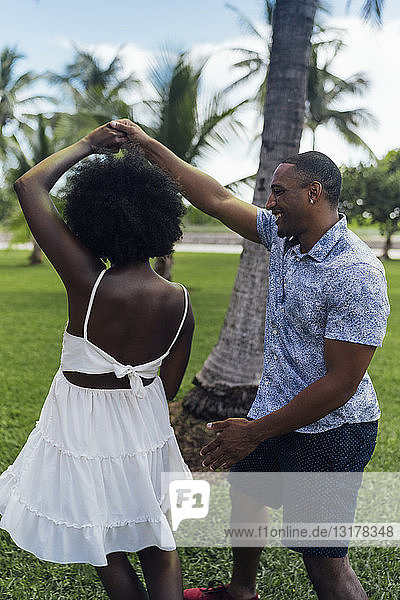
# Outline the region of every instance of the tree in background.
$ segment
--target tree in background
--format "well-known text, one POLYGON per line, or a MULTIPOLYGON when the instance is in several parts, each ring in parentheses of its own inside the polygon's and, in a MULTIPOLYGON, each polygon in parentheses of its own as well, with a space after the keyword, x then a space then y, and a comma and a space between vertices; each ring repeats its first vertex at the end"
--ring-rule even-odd
POLYGON ((376 122, 370 112, 363 108, 356 108, 344 110, 338 110, 337 105, 348 96, 360 95, 369 88, 369 82, 363 73, 357 73, 345 79, 333 74, 329 69, 337 54, 344 45, 341 39, 336 38, 326 41, 315 41, 312 45, 308 75, 305 126, 312 131, 312 149, 315 150, 317 128, 326 124, 332 124, 338 132, 349 144, 365 148, 372 157, 374 153, 357 132, 363 126, 372 124, 376 122), (322 66, 320 64, 319 55, 332 51, 330 55, 324 59, 322 66))
MULTIPOLYGON (((348 143, 365 148, 371 156, 374 156, 370 148, 358 134, 360 127, 370 124, 375 124, 375 119, 365 108, 358 108, 343 110, 336 108, 341 101, 352 95, 360 95, 368 89, 369 83, 364 73, 356 73, 345 80, 331 72, 331 66, 336 56, 345 45, 340 36, 345 31, 337 28, 327 28, 315 23, 313 29, 311 50, 307 81, 305 127, 312 131, 312 149, 315 150, 316 136, 316 128, 328 124, 333 124, 339 134, 343 136, 348 143)), ((263 42, 265 51, 260 52, 243 48, 237 48, 233 50, 241 55, 241 59, 233 64, 233 69, 237 70, 243 74, 226 89, 229 91, 247 82, 261 80, 253 99, 261 115, 264 107, 268 72, 268 59, 270 52, 270 45, 269 36, 249 21, 245 15, 234 6, 226 5, 236 13, 243 28, 251 35, 263 42)), ((271 26, 275 2, 270 0, 264 0, 264 8, 266 23, 271 26)))
MULTIPOLYGON (((42 114, 37 122, 37 115, 29 115, 32 127, 25 123, 20 132, 24 137, 20 146, 15 136, 8 138, 8 145, 12 148, 13 164, 8 173, 1 204, 4 216, 15 198, 10 180, 15 179, 36 162, 47 156, 39 148, 37 144, 45 141, 46 131, 52 130, 52 148, 48 153, 74 141, 95 127, 114 118, 127 117, 139 121, 132 109, 137 108, 141 115, 147 116, 147 124, 139 123, 145 130, 171 148, 181 157, 193 164, 206 152, 217 146, 227 143, 230 134, 239 130, 240 124, 234 115, 239 105, 228 106, 220 92, 207 97, 201 90, 201 79, 206 60, 194 65, 187 52, 178 55, 166 52, 153 66, 150 75, 152 90, 151 96, 133 106, 125 101, 128 95, 139 89, 140 83, 133 75, 123 76, 123 65, 118 52, 109 63, 103 65, 93 54, 75 48, 75 57, 62 74, 46 73, 47 80, 63 90, 66 103, 70 105, 70 112, 55 112, 46 119, 42 114)), ((15 212, 9 223, 14 231, 13 241, 25 239, 27 234, 19 212, 15 212)), ((160 267, 170 266, 170 261, 163 261, 157 270, 167 277, 171 275, 160 267)), ((21 81, 26 83, 31 80, 27 73, 21 81)))
MULTIPOLYGON (((267 268, 269 255, 262 245, 245 240, 231 299, 219 339, 195 380, 196 385, 184 399, 184 407, 192 413, 202 418, 219 418, 242 415, 247 411, 255 395, 262 371, 262 354, 267 286, 267 268)), ((285 157, 295 154, 298 150, 304 121, 307 76, 310 48, 310 39, 318 0, 277 0, 274 8, 273 35, 268 76, 259 171, 257 177, 253 202, 258 206, 265 206, 269 182, 276 167, 285 157)))
MULTIPOLYGON (((21 89, 31 84, 37 78, 30 73, 26 73, 18 78, 14 77, 15 64, 22 56, 14 50, 4 49, 1 56, 1 78, 8 94, 3 94, 0 104, 1 125, 13 121, 18 124, 18 132, 6 138, 0 136, 0 151, 6 140, 9 159, 8 168, 4 177, 4 184, 0 194, 0 215, 12 234, 11 243, 30 241, 32 237, 17 203, 13 188, 13 182, 27 170, 58 149, 74 141, 96 127, 111 119, 122 117, 133 118, 131 107, 121 97, 122 92, 130 91, 140 83, 133 75, 122 77, 123 65, 118 52, 107 65, 102 66, 99 60, 88 52, 76 48, 74 60, 67 66, 62 74, 47 73, 46 78, 51 84, 60 86, 64 94, 64 98, 70 105, 71 112, 56 112, 47 117, 42 114, 25 114, 23 120, 17 118, 15 111, 16 97, 21 89)), ((42 252, 33 239, 33 251, 29 258, 31 265, 42 261, 42 252)), ((39 99, 50 99, 46 96, 29 96, 21 104, 30 104, 39 99)))
MULTIPOLYGON (((235 281, 230 303, 218 341, 194 380, 195 386, 184 399, 183 405, 189 412, 203 419, 216 419, 242 415, 246 413, 255 396, 262 372, 262 354, 264 331, 264 319, 268 284, 267 269, 268 254, 263 246, 245 240, 238 271, 235 281)), ((257 176, 253 202, 258 206, 265 206, 269 182, 276 167, 284 158, 298 152, 305 114, 306 89, 310 50, 310 41, 318 0, 275 0, 273 19, 273 37, 270 58, 264 114, 264 125, 259 170, 257 176)), ((379 16, 383 1, 374 0, 375 11, 379 16)), ((372 2, 367 1, 364 6, 365 11, 372 2)))
POLYGON ((65 94, 70 106, 70 112, 64 112, 56 113, 52 120, 56 136, 60 145, 65 145, 83 136, 90 130, 110 120, 117 118, 133 118, 132 106, 125 101, 122 96, 139 88, 141 82, 132 74, 123 77, 123 63, 119 52, 112 58, 108 64, 103 65, 100 60, 90 52, 75 48, 75 55, 73 61, 67 66, 62 74, 47 73, 47 78, 50 83, 61 88, 65 94))
POLYGON ((361 163, 356 167, 347 167, 342 170, 343 186, 341 196, 341 206, 348 216, 362 222, 367 221, 378 224, 381 235, 385 237, 384 253, 381 258, 388 259, 392 241, 392 236, 400 229, 400 150, 392 150, 383 158, 369 167, 361 163))
POLYGON ((25 136, 25 144, 29 150, 29 158, 21 149, 21 148, 14 137, 13 155, 17 165, 7 170, 5 177, 4 185, 0 192, 0 201, 6 199, 13 207, 11 213, 6 222, 9 230, 12 234, 10 244, 17 243, 25 243, 29 241, 33 241, 33 250, 29 257, 30 264, 38 264, 42 262, 42 251, 31 233, 21 210, 15 193, 13 187, 15 181, 23 174, 33 166, 54 152, 54 137, 48 133, 47 119, 41 114, 36 115, 36 127, 24 126, 25 136))
MULTIPOLYGON (((268 66, 271 47, 271 38, 258 28, 248 19, 246 15, 235 6, 229 3, 225 5, 236 14, 239 24, 244 32, 261 42, 264 47, 263 53, 247 48, 232 48, 234 52, 240 55, 240 59, 232 65, 232 69, 241 73, 238 79, 228 86, 225 90, 228 92, 245 83, 262 78, 254 96, 250 100, 254 102, 258 108, 260 114, 263 114, 265 103, 266 85, 268 74, 268 66)), ((264 0, 264 18, 265 24, 271 26, 272 24, 275 0, 264 0)))
POLYGON ((17 137, 30 129, 29 123, 36 119, 36 115, 32 117, 31 113, 39 100, 55 101, 48 96, 36 95, 29 94, 29 89, 40 76, 34 74, 30 71, 19 73, 19 64, 25 56, 14 47, 4 47, 0 53, 0 156, 2 160, 0 170, 0 176, 6 189, 0 189, 0 222, 7 220, 12 212, 16 197, 7 190, 9 178, 9 169, 18 168, 21 150, 17 137), (5 130, 9 126, 10 135, 5 135, 5 130))
MULTIPOLYGON (((236 111, 243 103, 232 106, 227 104, 222 93, 216 93, 208 97, 201 91, 201 80, 206 61, 202 61, 196 65, 191 59, 189 53, 183 51, 178 55, 165 51, 153 66, 150 75, 150 80, 155 98, 144 103, 150 110, 149 124, 142 126, 147 133, 168 147, 178 156, 189 163, 195 165, 200 157, 216 147, 223 147, 229 140, 232 133, 237 134, 242 126, 236 117, 236 111)), ((171 279, 172 256, 156 259, 155 270, 167 279, 171 279)))
POLYGON ((44 97, 39 95, 27 96, 21 99, 21 94, 25 94, 27 89, 38 77, 29 71, 19 75, 17 73, 19 61, 24 58, 24 55, 18 52, 16 48, 4 47, 0 54, 0 155, 3 159, 7 154, 9 147, 10 137, 4 135, 4 129, 6 125, 13 123, 19 125, 23 116, 21 110, 24 106, 31 105, 44 97))

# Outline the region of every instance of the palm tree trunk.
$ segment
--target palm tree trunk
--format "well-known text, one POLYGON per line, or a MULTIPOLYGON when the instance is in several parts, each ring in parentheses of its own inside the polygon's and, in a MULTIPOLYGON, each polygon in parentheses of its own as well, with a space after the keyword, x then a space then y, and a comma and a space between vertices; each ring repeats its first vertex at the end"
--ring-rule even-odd
MULTIPOLYGON (((184 408, 200 418, 212 419, 245 414, 254 398, 262 371, 262 354, 264 331, 264 320, 268 282, 267 277, 268 258, 265 248, 249 241, 245 241, 230 303, 220 335, 219 340, 194 380, 195 386, 184 399, 184 408)), ((269 192, 269 182, 276 167, 283 159, 298 151, 304 120, 307 72, 311 35, 317 0, 277 0, 274 13, 273 36, 264 117, 264 126, 260 162, 253 202, 256 206, 264 206, 269 192)))
POLYGON ((33 248, 32 252, 29 257, 29 262, 31 265, 40 264, 42 263, 43 255, 42 251, 40 247, 34 238, 33 239, 33 248))
POLYGON ((390 250, 392 246, 392 236, 397 230, 397 222, 395 225, 386 230, 386 236, 385 241, 384 252, 382 256, 380 258, 383 260, 390 260, 389 253, 390 250))

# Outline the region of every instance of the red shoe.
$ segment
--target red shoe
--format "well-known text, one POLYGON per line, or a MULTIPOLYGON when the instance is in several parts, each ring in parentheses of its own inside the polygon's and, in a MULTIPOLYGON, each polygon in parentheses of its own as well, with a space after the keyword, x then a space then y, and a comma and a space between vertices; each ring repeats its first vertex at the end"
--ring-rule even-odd
MULTIPOLYGON (((212 581, 209 586, 205 588, 192 588, 184 590, 184 600, 236 600, 227 592, 228 584, 224 585, 220 585, 214 586, 212 581)), ((259 600, 261 597, 257 594, 252 598, 248 600, 259 600)))

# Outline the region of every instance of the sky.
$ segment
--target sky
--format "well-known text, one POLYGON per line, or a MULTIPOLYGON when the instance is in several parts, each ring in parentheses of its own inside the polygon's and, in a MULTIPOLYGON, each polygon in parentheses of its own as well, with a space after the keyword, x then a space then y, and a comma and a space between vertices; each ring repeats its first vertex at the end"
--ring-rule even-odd
MULTIPOLYGON (((162 45, 175 49, 192 49, 195 57, 210 56, 204 75, 204 88, 211 91, 230 83, 234 77, 230 66, 234 57, 227 49, 234 47, 247 47, 263 51, 263 45, 256 41, 241 27, 236 16, 224 0, 120 0, 0 0, 0 12, 2 19, 0 48, 15 45, 26 57, 20 64, 21 70, 32 70, 38 73, 48 70, 60 72, 73 56, 72 45, 90 50, 105 60, 110 58, 120 49, 127 73, 133 71, 140 76, 145 76, 150 61, 159 53, 162 45)), ((345 11, 346 0, 330 0, 327 4, 331 14, 323 16, 324 25, 346 29, 346 47, 336 58, 331 70, 344 78, 362 70, 370 81, 370 89, 361 97, 353 97, 349 104, 337 108, 365 107, 376 116, 377 126, 362 128, 361 135, 379 158, 392 148, 400 147, 400 128, 398 116, 400 92, 400 78, 398 74, 398 61, 400 46, 400 3, 396 0, 386 0, 382 28, 363 23, 359 15, 362 0, 353 0, 350 11, 345 11)), ((253 141, 260 124, 251 111, 245 111, 242 116, 245 132, 241 139, 233 139, 228 149, 220 149, 201 160, 200 166, 223 183, 251 174, 257 170, 259 148, 253 141)), ((332 129, 317 130, 317 149, 329 155, 339 164, 353 164, 369 158, 366 152, 348 145, 332 129)), ((263 21, 262 0, 231 0, 255 25, 266 30, 263 21)), ((304 134, 300 150, 311 150, 311 137, 304 134)), ((254 90, 254 85, 240 91, 242 98, 254 90)))

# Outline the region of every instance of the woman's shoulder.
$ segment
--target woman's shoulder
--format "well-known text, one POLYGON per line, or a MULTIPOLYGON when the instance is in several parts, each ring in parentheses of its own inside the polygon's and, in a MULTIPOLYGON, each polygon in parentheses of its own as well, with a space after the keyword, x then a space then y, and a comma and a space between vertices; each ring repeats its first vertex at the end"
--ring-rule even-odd
POLYGON ((180 311, 184 309, 189 302, 189 295, 187 290, 183 284, 176 282, 165 281, 159 289, 160 299, 168 311, 168 308, 171 312, 180 311))

